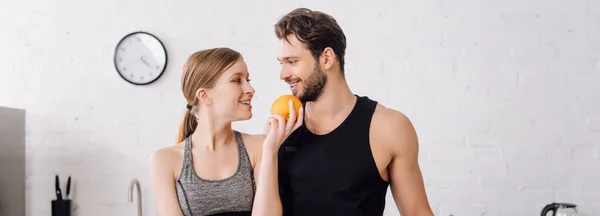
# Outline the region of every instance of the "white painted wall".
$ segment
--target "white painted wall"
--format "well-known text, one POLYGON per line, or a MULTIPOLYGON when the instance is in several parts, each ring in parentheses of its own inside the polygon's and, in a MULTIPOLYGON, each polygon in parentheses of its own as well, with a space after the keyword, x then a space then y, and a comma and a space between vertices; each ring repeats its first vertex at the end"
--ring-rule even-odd
MULTIPOLYGON (((131 178, 139 178, 143 185, 145 215, 156 215, 148 174, 148 156, 154 149, 173 144, 179 119, 186 106, 179 85, 180 71, 187 56, 200 49, 221 46, 233 47, 243 53, 250 68, 257 93, 254 119, 235 125, 238 130, 260 132, 271 100, 288 90, 278 79, 279 65, 275 59, 276 43, 272 26, 280 16, 296 7, 303 6, 328 12, 339 20, 348 37, 347 78, 353 90, 404 112, 413 120, 421 141, 420 159, 430 201, 436 215, 477 216, 537 215, 544 204, 555 201, 579 203, 581 212, 588 216, 600 214, 600 6, 600 0, 562 0, 422 1, 324 1, 308 0, 301 4, 272 1, 181 1, 138 0, 76 1, 9 0, 0 2, 0 105, 27 109, 27 216, 48 215, 53 194, 54 173, 60 173, 64 183, 68 174, 74 177, 74 194, 78 215, 133 215, 135 206, 127 203, 127 189, 131 178), (148 31, 160 37, 167 46, 170 60, 166 74, 155 84, 143 87, 133 86, 122 80, 114 69, 112 61, 114 47, 123 35, 138 30, 148 31)), ((398 215, 390 197, 385 215, 398 215)))

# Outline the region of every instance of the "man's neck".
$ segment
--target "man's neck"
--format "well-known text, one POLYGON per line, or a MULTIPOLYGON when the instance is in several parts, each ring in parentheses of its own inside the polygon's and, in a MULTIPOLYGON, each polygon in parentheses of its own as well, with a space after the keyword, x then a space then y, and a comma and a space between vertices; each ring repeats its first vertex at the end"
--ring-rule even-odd
POLYGON ((340 78, 330 79, 324 88, 321 96, 315 101, 306 103, 305 114, 306 112, 305 118, 309 121, 320 119, 334 119, 340 115, 346 115, 352 110, 356 101, 356 96, 352 92, 346 82, 340 78))
POLYGON ((208 115, 200 115, 198 124, 195 131, 192 136, 192 141, 195 147, 199 147, 205 150, 214 151, 218 148, 227 144, 231 143, 235 138, 231 127, 231 123, 224 123, 212 120, 208 115))

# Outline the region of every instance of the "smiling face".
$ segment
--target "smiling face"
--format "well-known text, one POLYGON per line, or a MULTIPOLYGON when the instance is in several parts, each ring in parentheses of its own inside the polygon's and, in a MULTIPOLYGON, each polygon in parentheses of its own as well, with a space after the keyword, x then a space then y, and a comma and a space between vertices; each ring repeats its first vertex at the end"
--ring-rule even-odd
POLYGON ((251 100, 254 94, 255 90, 250 84, 249 73, 245 62, 241 57, 219 77, 214 87, 207 90, 207 94, 211 101, 209 105, 210 112, 214 114, 216 118, 230 121, 249 120, 252 116, 252 109, 251 100))
POLYGON ((249 119, 252 116, 250 103, 254 90, 248 83, 248 71, 245 63, 241 55, 238 51, 225 47, 218 47, 198 51, 189 56, 185 63, 182 71, 181 84, 181 89, 187 103, 186 106, 187 109, 180 123, 178 134, 177 142, 180 143, 196 129, 199 121, 207 121, 227 124, 233 121, 249 119))
POLYGON ((327 76, 323 72, 320 66, 311 53, 294 35, 290 35, 286 40, 280 38, 278 48, 278 60, 281 64, 280 79, 284 81, 289 85, 293 95, 299 98, 303 103, 306 102, 316 101, 322 93, 327 81, 327 76))
POLYGON ((346 46, 346 38, 341 28, 333 17, 325 13, 311 10, 307 8, 296 8, 280 18, 274 26, 275 34, 279 41, 278 50, 278 59, 282 65, 280 73, 280 78, 290 85, 292 93, 304 102, 315 101, 321 96, 323 91, 329 80, 330 84, 340 76, 344 79, 344 58, 346 46))

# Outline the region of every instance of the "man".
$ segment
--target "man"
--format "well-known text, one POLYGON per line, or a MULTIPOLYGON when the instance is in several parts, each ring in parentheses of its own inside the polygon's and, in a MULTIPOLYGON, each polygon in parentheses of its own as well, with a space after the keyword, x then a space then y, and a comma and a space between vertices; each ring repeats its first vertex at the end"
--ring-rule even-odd
POLYGON ((344 58, 346 45, 346 37, 334 18, 324 13, 303 8, 297 8, 281 18, 274 26, 276 35, 279 40, 278 59, 282 66, 279 78, 288 83, 293 94, 304 103, 304 124, 292 133, 279 149, 279 187, 284 216, 311 216, 360 215, 371 216, 383 214, 388 185, 390 185, 395 203, 402 216, 432 216, 418 162, 418 141, 414 127, 410 121, 403 113, 383 106, 365 96, 360 96, 353 94, 345 80, 344 58))

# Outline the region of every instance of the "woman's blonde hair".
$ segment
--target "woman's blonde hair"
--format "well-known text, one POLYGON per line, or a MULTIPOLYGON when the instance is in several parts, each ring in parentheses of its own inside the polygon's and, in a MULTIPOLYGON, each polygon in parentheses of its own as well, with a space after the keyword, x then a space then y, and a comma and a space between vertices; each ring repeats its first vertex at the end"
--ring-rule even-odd
POLYGON ((241 54, 233 49, 220 47, 202 50, 191 55, 187 60, 183 68, 181 83, 182 92, 187 102, 187 108, 181 120, 177 137, 177 143, 181 143, 183 141, 196 130, 197 124, 196 115, 198 111, 198 100, 196 96, 196 91, 200 88, 205 88, 210 89, 215 85, 219 77, 241 57, 241 54))

